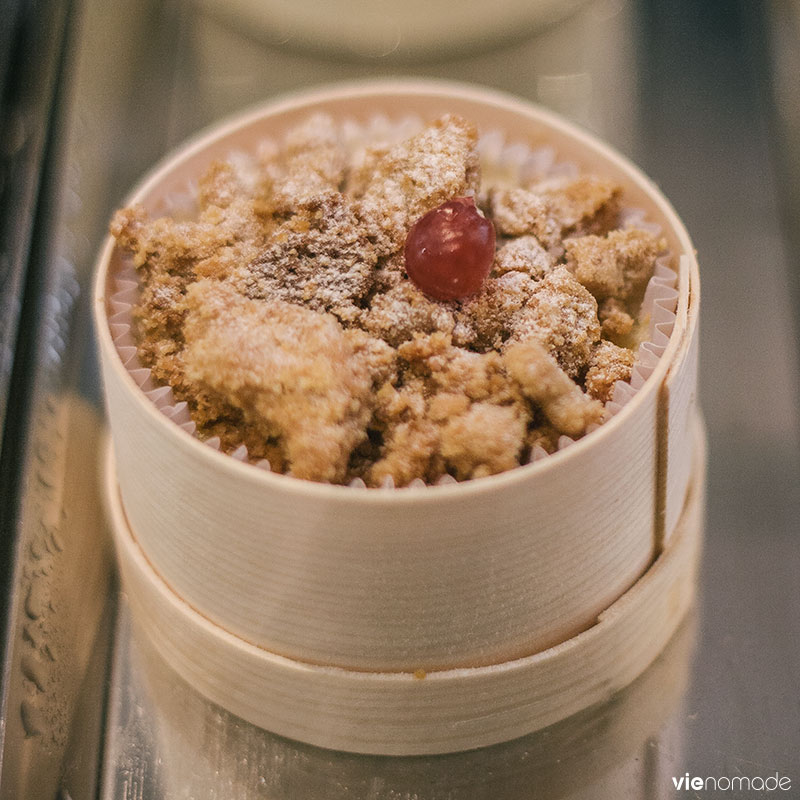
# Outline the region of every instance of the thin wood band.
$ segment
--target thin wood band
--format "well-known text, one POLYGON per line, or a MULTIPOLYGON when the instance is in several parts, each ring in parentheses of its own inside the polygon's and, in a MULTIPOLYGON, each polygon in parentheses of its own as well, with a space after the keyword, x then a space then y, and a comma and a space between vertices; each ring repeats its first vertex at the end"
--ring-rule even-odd
POLYGON ((210 622, 173 593, 156 574, 132 536, 120 502, 111 447, 106 452, 104 494, 122 569, 123 582, 138 635, 146 636, 165 663, 205 697, 255 725, 285 736, 327 748, 372 754, 407 755, 454 752, 510 740, 553 723, 595 703, 604 702, 639 675, 666 645, 694 599, 704 508, 705 438, 698 418, 693 419, 693 476, 681 517, 667 546, 639 582, 602 613, 592 628, 539 654, 492 666, 430 673, 421 679, 412 673, 367 673, 312 665, 277 656, 242 640, 210 622))

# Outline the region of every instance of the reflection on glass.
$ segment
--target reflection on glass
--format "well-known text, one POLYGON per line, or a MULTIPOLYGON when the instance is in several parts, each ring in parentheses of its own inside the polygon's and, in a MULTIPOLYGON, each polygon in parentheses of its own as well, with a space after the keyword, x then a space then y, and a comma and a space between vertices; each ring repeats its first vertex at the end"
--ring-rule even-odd
MULTIPOLYGON (((476 30, 466 34, 451 22, 426 25, 433 38, 426 46, 409 31, 402 32, 389 18, 365 31, 358 47, 344 48, 335 44, 336 27, 328 26, 324 36, 295 20, 289 27, 278 16, 254 12, 255 0, 224 4, 207 0, 195 0, 182 41, 172 113, 174 144, 198 128, 248 105, 288 91, 335 81, 350 81, 395 75, 432 77, 495 87, 548 106, 602 135, 624 151, 631 152, 636 136, 634 115, 637 74, 633 30, 635 16, 631 0, 581 0, 558 4, 558 12, 553 16, 553 3, 523 3, 513 11, 517 20, 500 32, 495 23, 501 14, 496 5, 482 1, 478 5, 493 15, 492 20, 467 14, 463 2, 455 12, 450 2, 425 2, 427 12, 414 16, 417 22, 439 15, 470 22, 476 30), (552 14, 541 16, 542 5, 548 5, 552 14)), ((339 25, 341 36, 355 23, 352 15, 339 25)), ((398 14, 415 4, 396 2, 391 4, 398 14)), ((339 0, 350 6, 357 0, 339 0)))

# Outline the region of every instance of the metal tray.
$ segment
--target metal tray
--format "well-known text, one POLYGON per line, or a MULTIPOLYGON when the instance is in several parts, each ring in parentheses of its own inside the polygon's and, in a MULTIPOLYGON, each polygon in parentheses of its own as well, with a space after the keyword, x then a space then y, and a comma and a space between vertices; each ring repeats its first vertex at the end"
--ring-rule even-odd
POLYGON ((54 157, 43 178, 44 217, 32 256, 40 266, 21 318, 27 394, 2 447, 15 455, 2 500, 7 574, 0 763, 1 800, 47 799, 354 798, 665 798, 677 795, 673 780, 686 776, 785 776, 800 786, 800 606, 798 372, 788 245, 779 221, 789 206, 797 138, 772 96, 798 106, 798 86, 785 78, 800 37, 783 4, 697 4, 601 0, 585 3, 562 19, 449 48, 446 57, 418 56, 401 42, 379 55, 327 55, 293 31, 276 41, 211 3, 87 1, 70 12, 71 25, 54 120, 54 157), (660 183, 686 222, 699 248, 704 294, 701 382, 711 450, 706 548, 697 609, 653 667, 611 702, 511 744, 449 757, 401 759, 353 756, 304 746, 257 730, 204 701, 131 636, 125 600, 119 593, 96 487, 103 424, 86 295, 95 252, 112 210, 140 174, 187 135, 219 117, 288 89, 332 80, 387 74, 431 75, 492 85, 547 104, 599 133, 633 158, 660 183), (771 153, 784 154, 779 174, 771 170, 771 153))

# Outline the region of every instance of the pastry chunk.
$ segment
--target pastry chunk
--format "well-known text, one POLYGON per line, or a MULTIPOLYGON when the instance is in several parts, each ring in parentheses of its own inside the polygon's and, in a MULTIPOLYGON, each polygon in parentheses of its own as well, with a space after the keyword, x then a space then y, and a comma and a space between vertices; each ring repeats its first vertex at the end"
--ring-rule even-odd
POLYGON ((619 186, 610 181, 592 176, 579 176, 575 178, 560 178, 544 181, 527 188, 518 187, 495 190, 489 194, 491 210, 500 233, 512 236, 535 235, 542 244, 551 249, 558 250, 564 237, 578 233, 606 233, 615 226, 619 212, 621 192, 619 186))
POLYGON ((266 178, 269 183, 269 189, 260 208, 263 213, 294 214, 298 208, 318 207, 332 191, 337 191, 344 178, 347 164, 347 154, 333 120, 328 115, 316 114, 288 134, 283 152, 273 154, 266 164, 266 178))
POLYGON ((353 349, 335 318, 280 301, 258 301, 241 296, 229 283, 200 281, 192 285, 186 294, 185 347, 184 358, 187 379, 221 398, 222 402, 240 409, 247 422, 263 430, 265 438, 279 437, 288 466, 294 476, 321 481, 343 481, 351 451, 365 435, 366 423, 371 412, 372 381, 366 362, 355 358, 353 349))
POLYGON ((383 293, 376 294, 372 299, 371 306, 362 316, 360 321, 364 329, 370 333, 383 339, 392 346, 396 346, 412 338, 415 333, 432 333, 436 331, 448 332, 452 331, 455 323, 452 311, 447 304, 439 303, 428 298, 408 280, 402 280, 394 287, 383 293))
POLYGON ((235 271, 234 280, 242 293, 253 299, 280 299, 286 302, 302 304, 313 310, 329 311, 346 320, 352 320, 357 314, 357 302, 369 292, 377 256, 375 249, 359 226, 347 199, 338 193, 331 192, 320 196, 318 203, 302 209, 291 217, 274 231, 265 248, 252 261, 235 271))
POLYGON ((567 266, 577 279, 582 284, 600 301, 610 297, 626 301, 642 291, 653 271, 656 257, 665 245, 649 233, 636 229, 610 231, 606 236, 589 235, 565 241, 567 266))
POLYGON ((626 382, 630 380, 635 359, 632 351, 626 348, 619 347, 608 341, 603 341, 596 348, 591 356, 585 378, 585 384, 587 393, 605 403, 611 399, 613 392, 614 384, 618 381, 626 382))
POLYGON ((387 254, 401 250, 408 230, 416 219, 446 201, 454 198, 476 193, 479 187, 479 162, 476 149, 477 133, 475 126, 460 117, 448 115, 439 119, 416 136, 391 148, 385 156, 376 161, 373 172, 365 182, 363 193, 359 195, 360 209, 364 225, 382 253, 387 254))
POLYGON ((498 352, 477 353, 453 346, 448 334, 436 333, 429 336, 418 335, 398 348, 402 385, 398 388, 384 386, 377 397, 378 407, 374 422, 383 440, 379 458, 366 475, 367 483, 378 485, 390 474, 397 485, 404 485, 416 478, 431 481, 448 472, 459 479, 484 476, 503 471, 518 463, 525 444, 527 412, 522 394, 505 372, 498 352))
POLYGON ((441 455, 457 479, 482 477, 510 469, 518 464, 526 433, 524 418, 516 406, 499 406, 488 403, 475 403, 465 412, 448 419, 441 431, 441 455))
POLYGON ((618 343, 630 334, 634 330, 635 321, 626 308, 624 302, 612 297, 608 297, 600 304, 598 310, 598 316, 601 323, 601 329, 604 337, 618 343))
POLYGON ((554 179, 537 184, 533 189, 545 202, 549 216, 557 222, 563 236, 577 233, 605 233, 612 229, 616 224, 620 208, 621 191, 618 185, 609 180, 589 175, 583 175, 576 178, 564 178, 554 179))
POLYGON ((481 293, 462 305, 455 313, 454 341, 460 345, 468 345, 477 350, 499 349, 511 333, 515 315, 531 300, 537 285, 527 274, 520 272, 508 272, 498 277, 487 280, 481 293))
POLYGON ((496 189, 489 194, 490 211, 498 232, 505 236, 517 236, 534 235, 545 247, 553 247, 559 243, 559 227, 555 219, 551 217, 547 203, 542 196, 523 188, 516 187, 496 189))
POLYGON ((555 266, 555 259, 542 245, 534 235, 524 235, 501 244, 495 255, 494 270, 494 275, 502 275, 508 272, 522 272, 537 280, 545 276, 555 266))
POLYGON ((573 437, 582 436, 590 424, 599 424, 602 420, 604 409, 601 403, 587 396, 558 365, 542 345, 533 339, 513 344, 505 352, 503 358, 509 374, 519 385, 523 393, 540 407, 550 423, 561 433, 573 437))
POLYGON ((597 304, 593 296, 563 267, 559 267, 534 286, 530 300, 513 320, 511 341, 521 341, 533 337, 539 340, 552 354, 570 377, 575 378, 581 374, 595 345, 600 338, 600 326, 597 315, 597 304))

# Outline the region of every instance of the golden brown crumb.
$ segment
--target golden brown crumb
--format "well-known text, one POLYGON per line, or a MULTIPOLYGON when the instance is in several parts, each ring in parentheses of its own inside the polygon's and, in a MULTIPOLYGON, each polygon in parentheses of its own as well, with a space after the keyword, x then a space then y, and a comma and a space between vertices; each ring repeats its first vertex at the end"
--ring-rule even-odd
POLYGON ((397 377, 397 370, 396 366, 397 354, 395 349, 382 339, 374 337, 357 328, 352 328, 344 330, 344 335, 353 349, 354 357, 365 363, 370 374, 375 388, 396 382, 397 377))
POLYGON ((366 475, 368 485, 379 485, 390 474, 397 485, 406 485, 415 478, 431 481, 447 472, 460 479, 494 474, 517 465, 525 443, 527 409, 519 389, 506 374, 499 353, 477 353, 453 346, 447 334, 435 333, 428 336, 418 335, 398 348, 399 367, 403 385, 398 389, 385 385, 376 396, 378 409, 373 422, 382 435, 381 456, 366 475))
POLYGON ((494 189, 489 195, 490 212, 498 233, 507 236, 515 236, 533 235, 546 247, 556 245, 559 240, 559 228, 555 220, 550 216, 548 206, 542 197, 528 190, 519 187, 494 189))
POLYGON ((463 394, 458 392, 452 392, 442 391, 432 396, 428 405, 428 417, 433 421, 439 423, 445 423, 450 419, 457 417, 467 412, 470 407, 470 399, 463 394))
POLYGON ((511 341, 516 342, 535 337, 554 355, 557 361, 570 377, 576 377, 580 375, 600 336, 600 326, 597 315, 597 303, 593 296, 563 267, 557 267, 534 287, 531 297, 525 307, 513 318, 511 341))
POLYGON ((552 269, 555 263, 554 257, 546 250, 534 235, 523 235, 518 238, 512 239, 504 243, 498 248, 495 258, 493 270, 494 274, 499 276, 512 271, 522 272, 537 280, 541 278, 552 269))
POLYGON ((339 136, 337 127, 328 115, 318 114, 312 116, 304 123, 288 132, 284 153, 275 154, 266 167, 271 185, 270 200, 262 206, 262 211, 270 210, 275 213, 293 213, 299 208, 319 206, 324 198, 337 190, 344 177, 347 163, 347 155, 339 136))
POLYGON ((576 178, 561 178, 539 183, 534 188, 535 192, 542 197, 546 205, 549 216, 558 223, 562 235, 577 233, 606 233, 616 225, 620 207, 621 189, 617 184, 609 180, 589 175, 583 175, 576 178))
POLYGON ((558 440, 562 434, 554 427, 549 423, 545 423, 530 429, 526 437, 525 445, 531 450, 538 447, 543 450, 548 454, 556 452, 558 448, 558 440))
POLYGON ((405 375, 412 375, 424 381, 426 395, 442 392, 463 394, 472 402, 488 401, 501 405, 518 402, 521 398, 518 388, 505 372, 500 354, 494 351, 484 353, 476 352, 452 345, 450 337, 445 334, 438 333, 428 336, 418 335, 398 348, 398 356, 405 375))
POLYGON ((475 193, 479 186, 479 163, 476 149, 477 131, 474 125, 455 115, 446 115, 427 127, 418 135, 393 147, 383 158, 376 160, 372 174, 364 183, 363 193, 359 195, 360 212, 366 229, 384 255, 402 248, 408 230, 415 220, 428 211, 453 198, 475 193))
POLYGON ((656 258, 665 245, 649 233, 636 229, 610 231, 605 237, 592 235, 566 240, 565 245, 568 269, 599 301, 610 297, 625 301, 642 290, 653 272, 656 258))
POLYGON ((430 299, 408 280, 403 280, 394 287, 383 293, 376 294, 372 299, 370 308, 362 316, 360 321, 366 331, 395 347, 413 337, 414 333, 451 332, 455 324, 452 312, 446 305, 430 299))
POLYGON ((375 173, 381 169, 381 162, 388 157, 392 146, 385 143, 368 146, 361 152, 356 154, 346 176, 346 185, 345 190, 348 195, 358 197, 365 193, 375 173))
POLYGON ((482 292, 462 304, 455 312, 454 340, 457 344, 479 350, 499 349, 511 333, 512 320, 531 298, 536 289, 536 285, 527 274, 520 272, 508 272, 498 277, 490 277, 485 283, 482 292))
POLYGON ((608 297, 600 304, 598 310, 598 316, 601 323, 602 336, 616 343, 620 344, 634 329, 635 321, 626 308, 624 302, 612 297, 608 297))
POLYGON ((503 358, 508 372, 521 388, 522 392, 539 406, 547 418, 559 432, 572 437, 584 435, 587 425, 601 423, 604 410, 602 404, 584 394, 581 390, 558 365, 541 344, 533 339, 513 344, 505 352, 503 358))
POLYGON ((611 181, 591 176, 579 176, 575 178, 560 178, 547 180, 528 188, 517 187, 497 189, 489 193, 490 208, 500 234, 511 236, 535 235, 544 246, 550 249, 560 249, 562 237, 579 233, 606 233, 615 226, 619 213, 621 191, 619 186, 611 181))
POLYGON ((603 341, 597 347, 591 357, 585 379, 585 385, 587 393, 605 403, 611 399, 613 393, 614 385, 617 381, 629 381, 635 359, 633 351, 616 345, 608 341, 603 341))
POLYGON ((318 197, 318 203, 301 211, 275 230, 265 247, 255 258, 236 270, 234 279, 242 293, 253 299, 279 299, 291 303, 301 303, 314 310, 329 311, 350 322, 358 313, 356 303, 369 292, 377 256, 376 251, 359 227, 349 203, 341 194, 332 192, 318 197))
POLYGON ((444 424, 441 434, 441 455, 452 469, 456 478, 463 479, 482 477, 510 469, 519 464, 519 456, 525 441, 525 421, 517 406, 500 406, 487 402, 473 404, 468 411, 451 418, 444 424))
POLYGON ((395 486, 405 486, 415 479, 429 480, 436 471, 433 466, 433 461, 437 456, 439 448, 439 426, 421 416, 407 421, 400 421, 388 428, 385 434, 385 443, 380 457, 367 472, 367 486, 381 486, 390 477, 395 486))
POLYGON ((243 297, 229 284, 204 280, 191 285, 186 295, 185 348, 184 356, 187 379, 219 395, 223 401, 241 410, 246 419, 262 426, 265 437, 280 437, 288 466, 296 477, 331 482, 344 480, 350 452, 363 437, 371 409, 371 379, 365 363, 353 357, 353 351, 335 318, 280 301, 262 302, 243 297))
POLYGON ((405 385, 398 388, 386 383, 376 395, 376 409, 372 424, 382 440, 376 460, 366 471, 365 478, 368 485, 379 486, 389 477, 396 486, 405 486, 416 478, 427 479, 435 472, 432 462, 438 452, 439 438, 439 426, 425 416, 426 404, 422 380, 407 380, 405 385))

